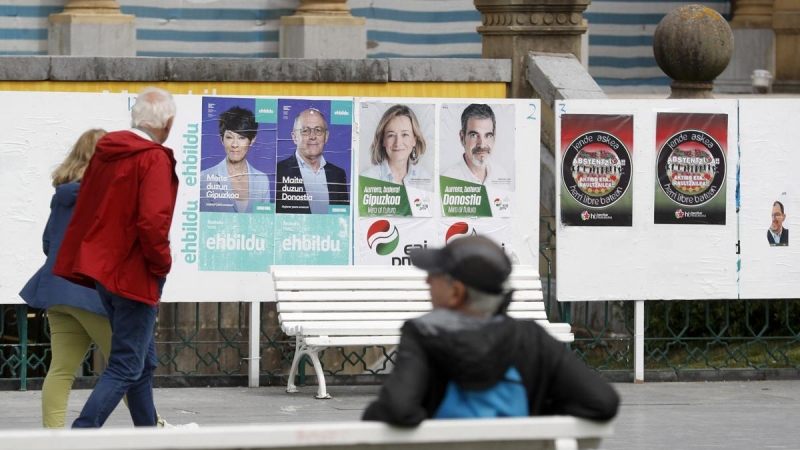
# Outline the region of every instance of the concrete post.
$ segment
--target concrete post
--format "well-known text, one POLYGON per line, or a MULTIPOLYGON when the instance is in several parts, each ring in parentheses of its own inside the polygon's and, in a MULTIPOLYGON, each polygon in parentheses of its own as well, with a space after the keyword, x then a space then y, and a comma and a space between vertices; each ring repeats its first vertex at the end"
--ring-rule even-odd
POLYGON ((717 12, 707 7, 699 5, 685 5, 670 11, 661 21, 655 30, 653 48, 655 58, 662 71, 675 81, 671 85, 672 93, 669 98, 712 98, 713 80, 723 72, 730 62, 733 52, 733 34, 726 20, 717 12))
POLYGON ((737 0, 732 3, 732 18, 730 22, 735 42, 732 59, 729 65, 715 81, 715 90, 732 93, 749 93, 753 91, 752 76, 756 70, 763 71, 775 72, 775 34, 772 29, 773 13, 773 0, 737 0))
POLYGON ((772 27, 776 35, 776 61, 775 82, 773 86, 775 91, 796 93, 800 92, 800 58, 798 58, 798 49, 800 49, 800 0, 775 0, 772 18, 772 27))
POLYGON ((482 25, 476 29, 483 36, 482 51, 482 58, 512 59, 512 82, 507 93, 510 98, 528 98, 535 97, 533 89, 526 79, 526 59, 529 52, 571 53, 581 60, 581 37, 587 31, 587 26, 583 20, 583 13, 592 0, 474 0, 474 5, 482 13, 482 25))
POLYGON ((732 5, 732 18, 730 22, 731 28, 757 28, 762 29, 767 28, 771 28, 772 24, 773 6, 773 0, 736 0, 732 5))
POLYGON ((53 14, 49 16, 48 33, 48 55, 103 56, 136 56, 136 35, 135 16, 121 13, 120 6, 114 0, 68 0, 62 13, 53 14))
POLYGON ((281 17, 279 32, 279 54, 280 58, 349 59, 366 59, 366 22, 364 18, 352 16, 345 0, 300 0, 301 4, 294 15, 281 17))

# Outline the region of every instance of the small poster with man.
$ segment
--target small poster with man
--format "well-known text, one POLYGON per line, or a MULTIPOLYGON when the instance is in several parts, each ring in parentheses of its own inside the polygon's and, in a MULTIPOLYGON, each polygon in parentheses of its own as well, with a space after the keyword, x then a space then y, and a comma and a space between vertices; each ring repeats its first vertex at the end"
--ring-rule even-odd
POLYGON ((515 104, 506 104, 471 103, 467 104, 445 104, 441 105, 439 138, 440 146, 440 195, 444 217, 511 217, 514 209, 515 195, 515 181, 514 177, 516 144, 515 139, 515 104))

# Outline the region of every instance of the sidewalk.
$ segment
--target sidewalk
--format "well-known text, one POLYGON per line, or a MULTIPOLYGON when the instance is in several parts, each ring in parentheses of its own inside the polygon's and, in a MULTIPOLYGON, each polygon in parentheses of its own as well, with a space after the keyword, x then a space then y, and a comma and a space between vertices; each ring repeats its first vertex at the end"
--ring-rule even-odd
MULTIPOLYGON (((736 449, 785 449, 800 450, 800 432, 796 425, 800 412, 800 381, 759 381, 751 382, 648 383, 640 385, 620 383, 614 385, 622 397, 622 407, 615 424, 615 437, 605 440, 602 448, 609 450, 736 449)), ((282 387, 240 388, 184 388, 156 389, 155 396, 159 413, 172 424, 195 422, 201 425, 238 425, 282 422, 359 421, 362 411, 378 392, 378 386, 329 386, 333 399, 320 401, 313 397, 315 386, 307 386, 294 395, 285 394, 282 387)), ((0 440, 3 430, 39 428, 40 424, 40 391, 0 391, 0 440)), ((90 391, 76 389, 70 398, 67 419, 68 424, 76 417, 90 391)), ((107 423, 108 427, 131 427, 131 422, 123 405, 116 410, 107 423)))

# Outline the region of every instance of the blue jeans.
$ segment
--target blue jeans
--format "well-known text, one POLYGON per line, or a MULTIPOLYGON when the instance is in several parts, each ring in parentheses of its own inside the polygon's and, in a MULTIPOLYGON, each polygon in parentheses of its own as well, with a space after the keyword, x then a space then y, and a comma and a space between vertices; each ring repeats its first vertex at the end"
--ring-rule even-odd
POLYGON ((157 307, 116 295, 104 288, 100 283, 96 283, 97 291, 108 314, 112 330, 111 351, 107 366, 102 374, 78 417, 72 424, 72 428, 91 428, 101 427, 122 399, 127 394, 129 410, 134 426, 156 426, 156 413, 154 405, 152 388, 153 374, 157 366, 154 337, 153 333, 157 314, 157 307))

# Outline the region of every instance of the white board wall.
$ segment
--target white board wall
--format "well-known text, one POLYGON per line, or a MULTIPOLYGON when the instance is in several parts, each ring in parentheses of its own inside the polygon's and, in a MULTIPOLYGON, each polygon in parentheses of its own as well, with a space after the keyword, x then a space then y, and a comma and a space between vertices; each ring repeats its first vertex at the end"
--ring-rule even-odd
POLYGON ((741 244, 741 267, 740 280, 741 298, 800 298, 800 178, 797 173, 800 168, 800 101, 793 99, 748 99, 739 101, 739 112, 742 160, 740 177, 741 183, 741 205, 739 221, 739 237, 741 244), (771 222, 770 215, 774 201, 779 201, 784 205, 786 217, 782 225, 791 231, 788 246, 769 246, 765 233, 771 222))
MULTIPOLYGON (((779 200, 785 207, 784 229, 797 229, 800 222, 800 180, 796 173, 800 165, 800 127, 797 123, 800 112, 800 100, 763 98, 735 100, 654 101, 649 100, 565 101, 557 106, 562 113, 579 114, 634 114, 633 227, 570 227, 558 222, 557 259, 558 299, 562 301, 623 300, 738 299, 800 299, 800 238, 796 236, 785 246, 770 246, 767 237, 773 203, 779 200), (656 143, 654 136, 657 112, 725 113, 729 115, 727 159, 726 225, 657 225, 653 221, 656 143)), ((558 137, 561 123, 557 119, 558 137)))
MULTIPOLYGON (((576 100, 558 102, 555 109, 558 114, 629 114, 634 116, 633 170, 631 188, 633 192, 633 223, 631 227, 588 227, 564 226, 560 220, 561 187, 557 183, 557 293, 559 301, 648 300, 675 299, 737 299, 736 212, 735 198, 736 168, 738 163, 737 140, 737 100, 672 101, 666 100, 576 100), (654 204, 656 144, 656 116, 658 112, 688 112, 729 114, 728 128, 726 225, 654 225, 654 204)), ((558 117, 556 123, 557 148, 561 149, 561 123, 558 117)), ((558 154, 556 173, 560 174, 562 161, 558 154)))
MULTIPOLYGON (((49 174, 62 160, 80 134, 90 128, 102 128, 108 131, 128 129, 130 124, 130 108, 135 98, 135 94, 60 93, 42 92, 1 92, 0 97, 0 131, 4 139, 0 149, 0 201, 3 205, 0 223, 3 232, 0 238, 0 304, 19 303, 18 291, 44 261, 41 236, 49 214, 49 203, 53 193, 49 174)), ((172 134, 165 144, 174 150, 181 182, 171 234, 174 263, 161 299, 168 302, 223 301, 271 301, 275 297, 269 272, 198 272, 196 265, 185 262, 180 253, 180 241, 184 234, 181 211, 186 209, 186 202, 197 199, 195 189, 188 190, 180 173, 187 167, 183 150, 188 141, 184 134, 201 123, 202 95, 175 95, 178 111, 172 134)), ((519 263, 538 265, 539 193, 539 100, 520 101, 496 99, 482 101, 494 103, 516 103, 518 111, 514 128, 518 137, 516 175, 519 208, 513 220, 513 241, 519 263)), ((429 102, 472 102, 470 99, 425 99, 429 102)))

